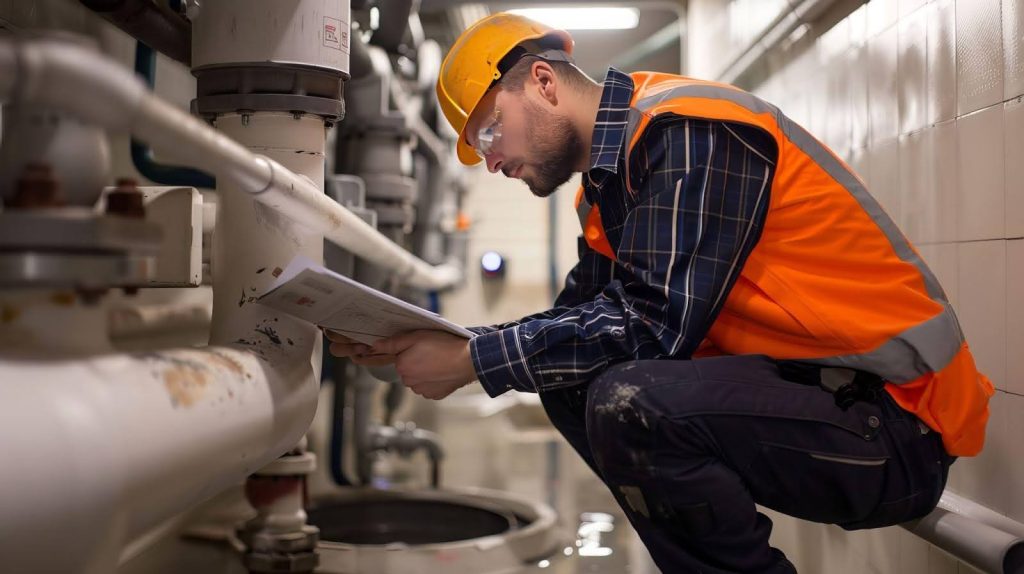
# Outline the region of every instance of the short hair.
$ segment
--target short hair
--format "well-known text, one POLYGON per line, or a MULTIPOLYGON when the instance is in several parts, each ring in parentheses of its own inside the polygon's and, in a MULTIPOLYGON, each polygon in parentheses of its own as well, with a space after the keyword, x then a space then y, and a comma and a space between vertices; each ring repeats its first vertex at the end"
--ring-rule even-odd
MULTIPOLYGON (((526 80, 530 75, 533 63, 543 58, 531 55, 524 55, 510 69, 503 74, 500 80, 501 87, 507 91, 515 93, 523 91, 526 80)), ((595 83, 573 63, 561 61, 544 60, 551 66, 559 80, 560 80, 573 89, 577 90, 595 83)))

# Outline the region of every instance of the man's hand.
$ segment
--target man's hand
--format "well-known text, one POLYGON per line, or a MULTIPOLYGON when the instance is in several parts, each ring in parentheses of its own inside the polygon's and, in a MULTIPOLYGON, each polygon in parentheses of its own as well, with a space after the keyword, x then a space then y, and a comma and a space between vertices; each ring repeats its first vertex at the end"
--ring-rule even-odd
POLYGON ((363 344, 339 333, 324 328, 324 333, 330 342, 329 351, 332 355, 341 358, 349 358, 357 364, 365 366, 381 366, 395 363, 396 356, 374 353, 370 345, 363 344))
MULTIPOLYGON (((413 331, 377 341, 372 347, 371 353, 379 357, 394 357, 395 367, 404 384, 417 394, 426 398, 436 400, 444 398, 459 388, 476 379, 476 374, 470 357, 469 342, 464 338, 437 331, 413 331)), ((358 356, 353 359, 358 364, 366 364, 358 356)))

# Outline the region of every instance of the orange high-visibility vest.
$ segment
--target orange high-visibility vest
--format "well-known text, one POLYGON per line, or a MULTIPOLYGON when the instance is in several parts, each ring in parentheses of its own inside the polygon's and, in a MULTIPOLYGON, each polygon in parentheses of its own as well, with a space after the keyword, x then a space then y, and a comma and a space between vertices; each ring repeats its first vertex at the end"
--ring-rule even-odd
MULTIPOLYGON (((983 448, 989 398, 995 391, 990 381, 977 369, 954 312, 934 275, 851 169, 820 142, 770 104, 732 86, 658 73, 632 73, 635 89, 626 131, 627 155, 631 153, 653 117, 662 114, 746 124, 767 132, 778 142, 778 156, 764 228, 697 354, 764 354, 774 358, 804 360, 814 364, 863 370, 881 376, 895 401, 941 435, 947 452, 958 457, 975 455, 983 448)), ((585 239, 592 249, 614 260, 616 255, 602 227, 599 209, 587 204, 581 188, 576 200, 585 239)), ((629 186, 629 157, 623 179, 629 186)))

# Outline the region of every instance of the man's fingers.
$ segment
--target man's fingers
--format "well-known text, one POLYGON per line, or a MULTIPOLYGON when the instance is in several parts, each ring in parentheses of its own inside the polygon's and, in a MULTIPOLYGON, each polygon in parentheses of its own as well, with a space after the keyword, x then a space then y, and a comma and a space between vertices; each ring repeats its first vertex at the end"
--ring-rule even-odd
POLYGON ((349 357, 355 355, 366 354, 370 352, 370 347, 367 345, 359 343, 331 343, 329 347, 329 352, 336 357, 349 357))
POLYGON ((361 354, 351 356, 351 359, 355 364, 363 366, 383 366, 393 364, 397 358, 393 355, 383 354, 361 354))
POLYGON ((414 333, 404 333, 376 341, 373 345, 373 351, 376 353, 397 355, 409 348, 415 343, 417 339, 414 333))
POLYGON ((402 383, 409 388, 413 393, 428 399, 437 400, 447 397, 451 392, 446 384, 433 382, 423 382, 417 379, 403 378, 402 383))

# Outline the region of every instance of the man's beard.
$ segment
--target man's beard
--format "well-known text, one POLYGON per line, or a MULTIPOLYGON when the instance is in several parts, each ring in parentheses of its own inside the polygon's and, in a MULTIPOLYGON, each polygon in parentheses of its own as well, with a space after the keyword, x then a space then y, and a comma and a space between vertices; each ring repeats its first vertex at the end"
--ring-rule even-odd
POLYGON ((531 121, 526 126, 527 140, 532 148, 532 157, 541 161, 531 162, 536 170, 535 177, 522 178, 533 194, 539 197, 547 197, 571 178, 574 172, 574 164, 581 155, 583 144, 570 119, 550 112, 531 102, 526 102, 531 121))

